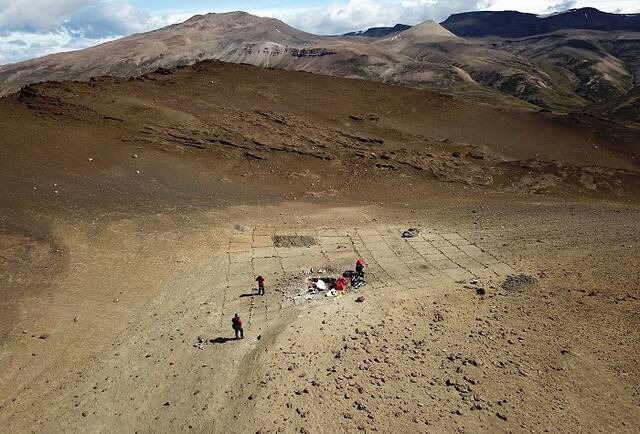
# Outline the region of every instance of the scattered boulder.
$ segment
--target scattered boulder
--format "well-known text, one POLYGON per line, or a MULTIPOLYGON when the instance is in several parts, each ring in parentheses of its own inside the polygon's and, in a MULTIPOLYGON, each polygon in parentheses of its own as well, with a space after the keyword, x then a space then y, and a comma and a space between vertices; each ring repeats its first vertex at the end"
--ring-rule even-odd
POLYGON ((203 350, 205 345, 207 343, 205 338, 201 336, 198 336, 196 341, 193 345, 193 347, 203 350))
POLYGON ((365 301, 365 297, 364 296, 361 296, 357 297, 355 301, 359 303, 361 303, 365 301))

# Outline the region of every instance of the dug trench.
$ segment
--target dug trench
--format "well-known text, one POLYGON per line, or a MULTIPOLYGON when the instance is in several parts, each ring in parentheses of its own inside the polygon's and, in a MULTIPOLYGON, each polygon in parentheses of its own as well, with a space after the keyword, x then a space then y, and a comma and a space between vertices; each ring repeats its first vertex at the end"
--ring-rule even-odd
POLYGON ((354 432, 358 431, 483 432, 632 432, 640 422, 638 288, 640 214, 634 141, 613 143, 564 117, 537 113, 511 112, 470 104, 413 89, 237 65, 208 63, 162 75, 152 74, 139 80, 98 79, 90 83, 46 83, 1 100, 0 221, 0 292, 2 299, 0 366, 0 426, 8 432, 183 432, 354 432), (342 297, 292 300, 281 283, 309 268, 330 270, 331 275, 352 268, 358 257, 367 259, 367 285, 342 297), (245 320, 245 339, 234 341, 230 321, 236 311, 245 320), (257 274, 267 277, 266 296, 254 295, 257 274), (419 236, 403 239, 403 230, 419 227, 419 236))

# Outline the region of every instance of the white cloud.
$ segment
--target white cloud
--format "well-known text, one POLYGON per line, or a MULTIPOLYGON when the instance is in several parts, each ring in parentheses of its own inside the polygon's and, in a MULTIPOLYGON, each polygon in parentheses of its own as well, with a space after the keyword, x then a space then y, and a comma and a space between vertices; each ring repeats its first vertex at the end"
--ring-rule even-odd
POLYGON ((128 0, 0 0, 0 32, 19 31, 38 33, 60 32, 65 30, 82 33, 88 36, 122 35, 133 32, 148 30, 168 23, 168 17, 164 14, 154 13, 138 9, 128 0))
POLYGON ((0 0, 0 29, 11 30, 20 30, 36 32, 48 31, 64 23, 67 18, 77 10, 94 2, 93 0, 0 0))
POLYGON ((339 34, 379 26, 388 26, 400 23, 407 24, 416 24, 429 19, 439 21, 446 19, 450 14, 458 12, 485 9, 491 4, 491 0, 407 0, 399 2, 394 2, 382 0, 349 0, 349 1, 311 9, 303 9, 279 11, 258 11, 265 15, 271 15, 283 20, 293 26, 312 33, 323 34, 339 34))
POLYGON ((91 39, 78 36, 67 32, 33 33, 34 32, 12 31, 0 36, 0 64, 25 60, 30 58, 42 56, 56 52, 74 50, 96 45, 113 38, 105 38, 91 39))
POLYGON ((0 0, 0 64, 15 62, 52 53, 84 48, 133 33, 146 31, 173 23, 172 17, 162 14, 155 14, 137 9, 129 1, 123 0, 0 0))
POLYGON ((169 24, 164 16, 155 16, 148 12, 135 8, 131 3, 120 0, 101 0, 74 13, 64 24, 65 28, 89 38, 98 38, 119 35, 125 35, 148 30, 169 24))

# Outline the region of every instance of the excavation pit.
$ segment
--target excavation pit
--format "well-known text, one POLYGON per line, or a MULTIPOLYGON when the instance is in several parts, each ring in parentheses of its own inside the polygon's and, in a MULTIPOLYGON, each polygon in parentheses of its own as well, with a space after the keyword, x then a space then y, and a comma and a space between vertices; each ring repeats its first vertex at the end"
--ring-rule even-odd
POLYGON ((274 235, 272 239, 274 246, 280 248, 306 247, 310 247, 318 244, 317 238, 311 236, 295 235, 274 235))

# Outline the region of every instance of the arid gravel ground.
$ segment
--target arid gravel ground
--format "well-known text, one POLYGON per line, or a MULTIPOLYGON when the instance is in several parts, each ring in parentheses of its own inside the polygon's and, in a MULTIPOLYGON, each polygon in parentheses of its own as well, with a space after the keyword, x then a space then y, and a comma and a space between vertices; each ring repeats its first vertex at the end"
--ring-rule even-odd
POLYGON ((262 82, 245 80, 259 70, 243 66, 204 65, 146 81, 47 84, 0 101, 1 152, 9 158, 0 161, 0 428, 4 432, 498 432, 635 432, 640 422, 640 291, 640 214, 634 129, 609 126, 608 140, 568 119, 473 106, 432 94, 369 83, 266 70, 262 82), (300 295, 319 268, 329 277, 351 267, 361 255, 368 261, 367 285, 338 298, 300 295), (276 247, 272 241, 276 235, 307 236, 304 247, 276 247), (237 312, 245 319, 245 340, 232 341, 231 316, 237 312), (310 87, 318 94, 318 105, 286 105, 310 87), (255 275, 267 276, 266 296, 254 295, 255 275), (512 145, 505 129, 511 120, 521 127, 512 145), (403 229, 420 227, 419 237, 401 239, 403 229), (379 113, 377 121, 362 120, 361 113, 379 113), (416 104, 404 107, 396 91, 416 104))

